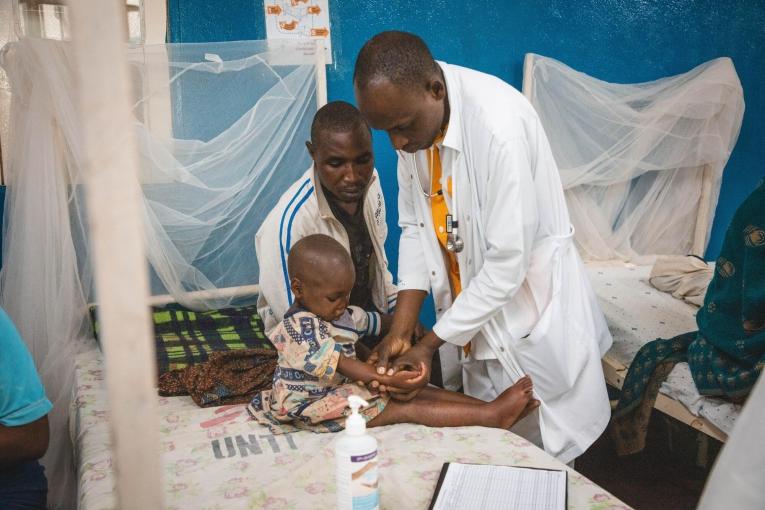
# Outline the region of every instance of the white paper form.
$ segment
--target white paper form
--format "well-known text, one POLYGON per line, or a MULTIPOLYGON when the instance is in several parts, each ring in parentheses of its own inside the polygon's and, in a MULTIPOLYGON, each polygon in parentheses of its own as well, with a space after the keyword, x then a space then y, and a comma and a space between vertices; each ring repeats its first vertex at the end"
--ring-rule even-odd
POLYGON ((482 465, 450 463, 440 489, 433 510, 455 510, 474 509, 491 510, 495 509, 542 510, 563 510, 566 506, 566 471, 553 471, 505 466, 482 465))

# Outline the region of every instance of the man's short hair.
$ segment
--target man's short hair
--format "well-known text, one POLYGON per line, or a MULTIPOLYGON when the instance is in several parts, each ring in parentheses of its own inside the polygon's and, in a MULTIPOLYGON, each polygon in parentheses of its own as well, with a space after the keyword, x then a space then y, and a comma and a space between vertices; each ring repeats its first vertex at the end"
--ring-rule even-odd
POLYGON ((354 83, 361 91, 374 81, 385 79, 398 86, 402 86, 407 88, 424 86, 433 76, 438 74, 438 66, 424 41, 417 35, 399 31, 387 31, 378 34, 368 41, 362 48, 356 60, 354 75, 354 83))
POLYGON ((333 133, 346 133, 351 132, 357 129, 364 129, 371 134, 371 131, 368 125, 361 115, 358 109, 349 103, 342 101, 334 101, 326 104, 318 110, 313 119, 311 127, 311 142, 315 144, 319 141, 322 133, 330 132, 333 133))

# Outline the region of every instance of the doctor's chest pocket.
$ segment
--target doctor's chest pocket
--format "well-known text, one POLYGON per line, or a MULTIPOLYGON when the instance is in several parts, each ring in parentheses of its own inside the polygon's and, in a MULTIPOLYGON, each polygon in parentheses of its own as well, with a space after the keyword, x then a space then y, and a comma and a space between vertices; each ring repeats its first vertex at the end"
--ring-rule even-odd
POLYGON ((534 328, 524 337, 514 342, 516 355, 521 366, 532 379, 535 391, 543 400, 552 400, 571 389, 587 363, 588 358, 586 333, 578 323, 568 313, 558 313, 561 307, 556 305, 555 301, 545 310, 534 328))

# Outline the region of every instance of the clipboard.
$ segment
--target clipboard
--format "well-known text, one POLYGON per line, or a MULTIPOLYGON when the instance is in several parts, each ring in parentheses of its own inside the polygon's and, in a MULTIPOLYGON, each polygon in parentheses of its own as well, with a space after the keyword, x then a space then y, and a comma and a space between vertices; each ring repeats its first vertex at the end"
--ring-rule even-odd
MULTIPOLYGON (((563 473, 565 484, 564 501, 560 509, 564 510, 568 508, 568 472, 565 470, 548 469, 524 466, 510 466, 457 463, 466 466, 488 466, 500 468, 508 467, 520 470, 532 470, 550 472, 563 473)), ((452 463, 447 462, 443 464, 429 507, 429 510, 434 510, 443 486, 449 468, 452 463)), ((509 497, 512 493, 508 492, 509 497)))

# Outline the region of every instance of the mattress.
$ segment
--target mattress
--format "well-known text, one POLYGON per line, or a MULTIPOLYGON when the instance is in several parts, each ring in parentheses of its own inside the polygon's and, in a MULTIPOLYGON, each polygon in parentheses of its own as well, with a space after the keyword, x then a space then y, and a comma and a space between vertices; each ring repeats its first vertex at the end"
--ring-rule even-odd
MULTIPOLYGON (((695 318, 696 307, 652 287, 648 282, 651 266, 613 265, 587 263, 587 271, 614 340, 613 346, 606 356, 628 366, 641 346, 655 338, 668 338, 697 329, 695 318)), ((706 419, 725 433, 729 434, 742 407, 720 399, 700 396, 693 382, 687 363, 678 363, 659 391, 682 403, 692 414, 706 419)))
MULTIPOLYGON (((317 434, 306 431, 276 436, 249 418, 243 405, 198 409, 188 397, 158 398, 161 447, 166 509, 335 508, 333 453, 337 434, 317 434)), ((427 509, 443 462, 488 463, 569 470, 568 495, 570 509, 629 508, 612 495, 518 436, 506 431, 479 427, 435 428, 413 425, 393 425, 369 430, 379 440, 381 508, 427 509)), ((95 349, 77 356, 71 424, 79 484, 79 508, 87 510, 116 508, 114 468, 111 455, 103 368, 99 351, 95 349)))

